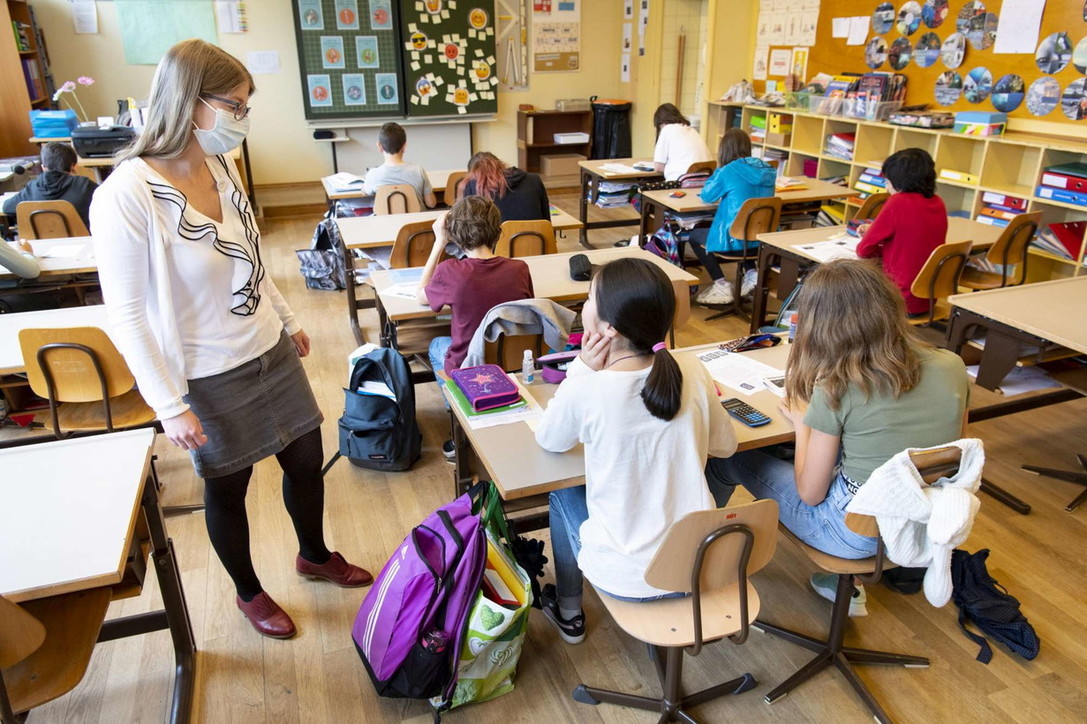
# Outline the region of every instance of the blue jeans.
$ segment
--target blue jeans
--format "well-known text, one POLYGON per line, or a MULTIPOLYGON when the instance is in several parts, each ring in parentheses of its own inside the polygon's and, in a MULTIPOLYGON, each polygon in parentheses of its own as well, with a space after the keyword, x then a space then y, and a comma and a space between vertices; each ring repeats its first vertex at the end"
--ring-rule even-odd
POLYGON ((830 485, 826 498, 816 506, 810 506, 802 501, 796 487, 794 467, 792 463, 759 450, 751 450, 737 453, 729 458, 711 458, 707 464, 706 475, 710 490, 720 508, 726 506, 737 485, 742 485, 757 499, 772 499, 778 502, 780 522, 805 543, 830 555, 848 559, 860 559, 874 555, 878 544, 878 538, 862 536, 850 530, 845 524, 846 506, 852 498, 842 472, 838 470, 830 485))
POLYGON ((437 377, 437 373, 443 371, 447 352, 451 346, 452 342, 451 337, 443 336, 431 340, 428 350, 428 355, 432 370, 435 374, 436 382, 439 389, 439 397, 448 410, 449 406, 442 391, 443 383, 441 379, 437 377))
MULTIPOLYGON (((549 495, 549 518, 552 547, 552 559, 555 567, 557 599, 560 609, 581 610, 583 582, 583 575, 577 563, 577 556, 581 548, 580 527, 588 518, 585 485, 553 491, 549 495)), ((689 594, 679 592, 643 597, 626 597, 613 594, 598 588, 598 591, 618 600, 636 602, 646 602, 669 598, 683 597, 689 594)))

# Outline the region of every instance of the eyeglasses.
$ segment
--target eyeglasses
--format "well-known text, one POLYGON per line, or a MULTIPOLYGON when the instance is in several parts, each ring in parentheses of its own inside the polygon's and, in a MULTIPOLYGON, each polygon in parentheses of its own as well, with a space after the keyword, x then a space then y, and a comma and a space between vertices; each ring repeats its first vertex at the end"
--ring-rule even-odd
POLYGON ((226 105, 232 110, 234 119, 239 121, 245 119, 249 114, 251 107, 233 100, 219 96, 210 94, 203 94, 204 97, 221 102, 226 105))

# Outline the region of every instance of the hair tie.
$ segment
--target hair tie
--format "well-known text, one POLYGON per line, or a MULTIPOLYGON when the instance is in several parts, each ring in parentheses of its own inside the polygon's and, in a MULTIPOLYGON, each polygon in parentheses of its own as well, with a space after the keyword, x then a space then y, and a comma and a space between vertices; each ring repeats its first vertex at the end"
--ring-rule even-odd
POLYGON ((667 348, 666 342, 662 341, 652 346, 652 350, 654 353, 658 352, 667 348))

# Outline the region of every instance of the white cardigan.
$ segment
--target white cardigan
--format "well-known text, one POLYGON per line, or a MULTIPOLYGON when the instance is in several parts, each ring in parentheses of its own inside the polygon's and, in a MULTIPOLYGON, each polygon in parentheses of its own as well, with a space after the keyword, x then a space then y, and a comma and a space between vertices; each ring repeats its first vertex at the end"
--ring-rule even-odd
POLYGON ((134 374, 142 395, 161 420, 171 418, 189 409, 181 397, 188 392, 188 380, 230 370, 275 346, 283 329, 294 335, 301 327, 261 264, 258 247, 259 233, 232 160, 209 156, 208 163, 223 198, 224 227, 240 240, 220 240, 214 223, 193 223, 192 214, 182 215, 188 201, 141 159, 128 160, 117 167, 95 193, 90 212, 93 241, 111 328, 111 337, 134 374), (192 291, 173 292, 174 284, 184 284, 193 290, 205 281, 210 249, 212 265, 222 272, 224 260, 233 266, 225 268, 234 297, 209 291, 195 299, 192 291), (214 331, 195 328, 193 320, 208 316, 205 307, 215 304, 215 312, 235 315, 214 331), (223 334, 236 324, 241 333, 223 334))

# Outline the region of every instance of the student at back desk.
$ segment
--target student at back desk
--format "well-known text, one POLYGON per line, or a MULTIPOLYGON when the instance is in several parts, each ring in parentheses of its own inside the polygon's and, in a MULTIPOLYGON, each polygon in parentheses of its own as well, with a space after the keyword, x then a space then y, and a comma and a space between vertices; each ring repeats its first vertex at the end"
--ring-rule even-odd
POLYGON ((419 164, 403 161, 406 144, 406 132, 399 124, 391 122, 383 125, 379 132, 377 146, 384 156, 384 163, 366 172, 362 191, 368 196, 373 196, 381 186, 404 184, 412 186, 415 190, 421 203, 428 208, 437 206, 437 200, 425 170, 419 164))

